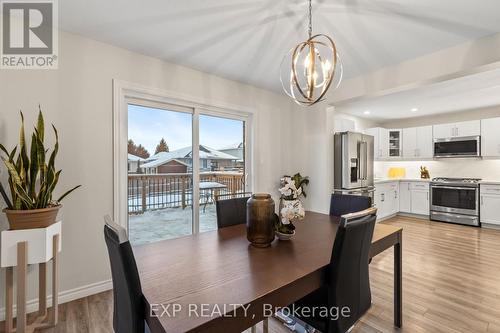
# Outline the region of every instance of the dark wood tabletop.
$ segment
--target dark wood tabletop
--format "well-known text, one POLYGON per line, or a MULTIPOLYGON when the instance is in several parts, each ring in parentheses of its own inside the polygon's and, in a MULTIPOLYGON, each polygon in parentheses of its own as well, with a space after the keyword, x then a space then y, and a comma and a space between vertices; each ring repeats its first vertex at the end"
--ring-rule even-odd
MULTIPOLYGON (((331 216, 307 211, 305 220, 296 223, 297 230, 294 239, 290 241, 280 241, 276 239, 269 248, 253 248, 246 239, 246 225, 239 225, 171 240, 167 240, 136 247, 134 251, 140 275, 143 292, 147 305, 147 322, 153 332, 221 332, 224 327, 224 332, 243 331, 263 319, 263 304, 271 304, 276 307, 288 305, 321 286, 325 268, 329 264, 339 219, 331 216), (245 310, 240 304, 250 306, 245 310), (219 311, 226 314, 219 316, 219 311)), ((377 224, 372 244, 373 256, 391 245, 386 240, 401 233, 401 229, 393 226, 377 224)))

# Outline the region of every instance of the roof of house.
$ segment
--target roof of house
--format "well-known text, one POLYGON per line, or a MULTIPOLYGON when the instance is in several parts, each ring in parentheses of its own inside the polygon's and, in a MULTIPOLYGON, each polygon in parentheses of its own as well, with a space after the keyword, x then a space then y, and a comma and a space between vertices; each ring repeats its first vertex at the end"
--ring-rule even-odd
POLYGON ((243 142, 237 142, 239 143, 234 143, 230 145, 226 146, 223 147, 218 149, 220 151, 229 150, 238 149, 242 149, 243 147, 243 142))
MULTIPOLYGON (((149 158, 145 164, 141 165, 141 168, 150 168, 159 166, 164 164, 172 160, 177 160, 183 158, 191 158, 192 148, 193 147, 189 146, 170 152, 161 152, 149 158)), ((214 149, 204 145, 200 145, 200 159, 223 160, 236 160, 237 157, 214 149)))
POLYGON ((145 161, 146 159, 140 157, 132 154, 128 153, 128 161, 145 161))

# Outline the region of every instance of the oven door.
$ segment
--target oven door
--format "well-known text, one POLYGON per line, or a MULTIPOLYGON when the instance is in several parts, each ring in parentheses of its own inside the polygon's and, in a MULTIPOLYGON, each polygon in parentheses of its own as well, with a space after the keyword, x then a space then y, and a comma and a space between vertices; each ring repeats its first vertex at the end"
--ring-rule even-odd
POLYGON ((457 157, 481 157, 480 146, 480 136, 473 136, 471 137, 460 137, 445 139, 435 139, 434 144, 434 157, 438 158, 457 157))
POLYGON ((431 184, 431 211, 461 214, 472 215, 478 215, 478 187, 456 186, 451 186, 431 184))

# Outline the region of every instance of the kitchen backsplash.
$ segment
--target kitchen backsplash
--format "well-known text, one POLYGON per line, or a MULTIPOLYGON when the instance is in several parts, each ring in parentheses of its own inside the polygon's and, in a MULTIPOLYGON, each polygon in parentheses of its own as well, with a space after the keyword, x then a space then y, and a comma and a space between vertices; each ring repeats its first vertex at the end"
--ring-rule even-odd
POLYGON ((447 159, 445 160, 421 161, 374 161, 374 168, 375 178, 388 178, 388 172, 389 168, 402 167, 406 169, 406 178, 420 178, 420 166, 427 166, 431 178, 436 177, 464 177, 479 178, 487 180, 491 180, 500 181, 500 160, 488 160, 466 159, 447 159))

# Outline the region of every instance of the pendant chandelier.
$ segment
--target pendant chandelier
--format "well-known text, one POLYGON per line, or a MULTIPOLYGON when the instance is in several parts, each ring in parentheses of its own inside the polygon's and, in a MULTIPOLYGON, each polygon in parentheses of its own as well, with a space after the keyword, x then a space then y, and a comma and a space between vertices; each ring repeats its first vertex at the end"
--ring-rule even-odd
POLYGON ((308 34, 309 38, 305 41, 300 43, 289 51, 284 57, 281 63, 280 70, 280 79, 285 93, 293 99, 297 104, 302 105, 311 106, 324 99, 327 92, 332 85, 336 89, 339 85, 342 79, 343 70, 341 62, 337 52, 335 43, 329 36, 322 34, 313 35, 312 30, 312 7, 311 0, 308 0, 309 8, 308 18, 309 20, 308 34))

